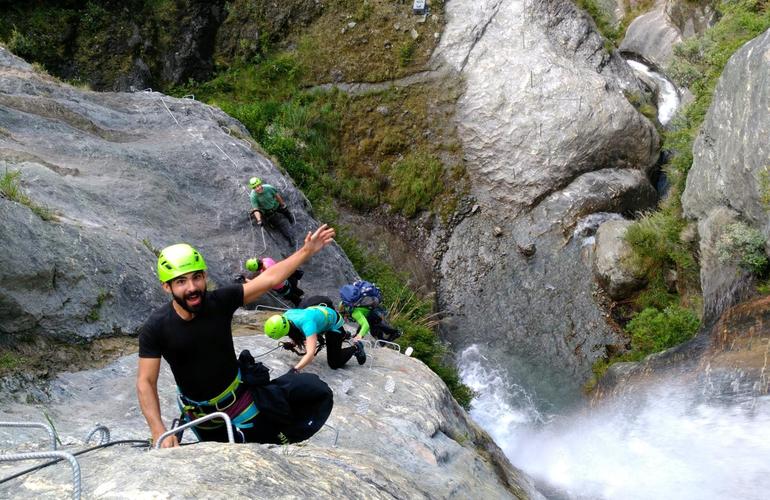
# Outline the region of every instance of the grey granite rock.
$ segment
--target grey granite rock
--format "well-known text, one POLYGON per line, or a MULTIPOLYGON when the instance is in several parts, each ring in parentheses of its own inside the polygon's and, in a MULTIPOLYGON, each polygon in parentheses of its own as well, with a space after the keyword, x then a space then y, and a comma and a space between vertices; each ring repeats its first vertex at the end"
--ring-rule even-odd
POLYGON ((500 354, 501 364, 537 385, 551 379, 551 386, 575 397, 593 362, 604 354, 606 345, 622 342, 607 322, 596 298, 591 246, 571 235, 579 219, 595 212, 631 212, 654 205, 657 196, 646 178, 658 155, 659 139, 653 125, 630 105, 623 92, 642 92, 640 83, 615 51, 608 54, 592 20, 569 1, 498 1, 474 2, 459 0, 447 3, 448 23, 433 61, 459 71, 467 83, 456 116, 472 186, 471 191, 481 209, 465 215, 448 236, 437 274, 439 306, 449 314, 442 331, 458 350, 472 343, 482 343, 500 354))
MULTIPOLYGON (((318 225, 303 194, 258 149, 243 126, 218 109, 190 99, 175 99, 156 92, 98 93, 80 90, 33 71, 31 67, 0 47, 0 169, 20 172, 19 185, 32 204, 55 212, 55 220, 45 221, 24 204, 0 197, 0 332, 4 335, 41 335, 75 341, 116 333, 133 333, 152 309, 164 299, 154 271, 156 258, 152 251, 184 240, 199 248, 207 260, 213 282, 220 286, 229 283, 246 258, 259 254, 280 258, 294 251, 279 234, 250 226, 247 179, 255 174, 281 189, 297 219, 294 231, 299 240, 306 231, 318 225)), ((306 266, 303 287, 308 293, 331 293, 355 275, 351 264, 338 247, 332 245, 306 266)))
MULTIPOLYGON (((146 452, 120 446, 80 457, 84 498, 479 498, 541 498, 528 479, 512 466, 491 438, 471 421, 467 414, 457 405, 440 379, 419 361, 385 348, 368 349, 368 363, 331 371, 326 364, 325 350, 307 369, 324 379, 334 391, 335 405, 327 426, 305 443, 284 446, 258 445, 198 444, 177 449, 146 452)), ((103 369, 59 375, 46 390, 52 395, 47 403, 35 406, 9 403, 6 399, 0 411, 0 420, 42 421, 45 411, 55 423, 67 450, 83 449, 82 439, 97 421, 111 428, 112 440, 147 437, 147 427, 136 403, 134 381, 137 358, 132 354, 103 369)), ((71 492, 70 474, 66 465, 62 464, 0 486, 0 496, 11 494, 16 498, 59 498, 71 492)), ((39 449, 46 443, 45 432, 0 428, 0 439, 3 449, 39 449)), ((167 366, 164 362, 159 383, 162 411, 167 421, 177 414, 174 385, 167 366)), ((283 373, 297 360, 295 354, 280 350, 258 359, 271 368, 274 377, 283 373)), ((276 343, 262 335, 255 337, 236 337, 236 349, 249 348, 254 355, 268 351, 276 343)), ((0 476, 4 477, 31 464, 0 462, 0 476)), ((249 324, 254 320, 250 313, 243 313, 238 320, 249 324)))
POLYGON ((621 300, 627 298, 633 293, 645 285, 645 281, 637 277, 629 267, 625 260, 630 256, 631 251, 629 245, 625 242, 624 237, 628 227, 634 222, 627 220, 613 220, 600 225, 596 233, 596 238, 594 270, 599 282, 611 298, 615 300, 621 300))
MULTIPOLYGON (((770 30, 745 45, 730 58, 717 85, 712 103, 693 149, 693 165, 689 172, 682 200, 685 216, 698 220, 702 256, 710 256, 717 239, 704 236, 725 222, 714 219, 714 211, 724 214, 725 210, 734 212, 731 220, 740 219, 762 232, 766 237, 770 235, 770 215, 768 211, 768 193, 770 189, 770 147, 766 138, 770 135, 770 66, 768 62, 770 51, 770 30)), ((715 319, 725 308, 739 300, 745 276, 741 273, 720 272, 717 263, 706 260, 701 269, 701 284, 704 294, 704 305, 707 320, 715 319)))

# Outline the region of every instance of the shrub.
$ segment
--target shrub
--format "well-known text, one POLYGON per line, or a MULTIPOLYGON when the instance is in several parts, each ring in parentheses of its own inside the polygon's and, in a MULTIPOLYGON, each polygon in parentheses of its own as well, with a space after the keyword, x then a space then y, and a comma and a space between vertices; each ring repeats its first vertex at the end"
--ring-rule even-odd
POLYGON ((768 260, 765 250, 765 237, 760 231, 742 222, 738 222, 727 226, 717 242, 716 249, 720 263, 737 262, 740 267, 758 276, 762 276, 767 272, 768 260))
POLYGON ((634 351, 645 355, 661 351, 679 344, 691 338, 699 326, 699 321, 696 315, 691 311, 678 306, 669 306, 662 310, 655 308, 648 308, 639 313, 627 324, 626 329, 631 335, 631 341, 634 351))

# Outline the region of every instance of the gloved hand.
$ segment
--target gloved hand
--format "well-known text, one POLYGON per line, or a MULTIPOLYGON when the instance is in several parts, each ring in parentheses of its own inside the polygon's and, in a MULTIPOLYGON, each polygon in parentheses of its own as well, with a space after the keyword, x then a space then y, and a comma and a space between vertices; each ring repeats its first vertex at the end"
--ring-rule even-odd
POLYGON ((291 374, 297 374, 300 372, 295 367, 291 367, 286 373, 286 375, 291 374))
POLYGON ((281 346, 286 350, 293 351, 295 346, 292 342, 281 342, 281 346))

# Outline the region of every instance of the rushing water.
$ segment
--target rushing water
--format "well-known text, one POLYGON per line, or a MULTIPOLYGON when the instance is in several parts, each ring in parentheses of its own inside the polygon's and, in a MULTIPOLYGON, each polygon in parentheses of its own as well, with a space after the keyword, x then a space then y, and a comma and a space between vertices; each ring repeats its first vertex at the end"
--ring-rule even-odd
POLYGON ((479 394, 472 404, 471 416, 489 432, 513 463, 535 479, 540 489, 549 497, 577 499, 766 499, 770 490, 770 397, 765 397, 725 404, 709 402, 691 389, 680 387, 672 380, 662 386, 645 387, 619 400, 610 400, 598 408, 563 410, 561 415, 544 415, 534 402, 536 398, 508 377, 506 370, 491 365, 479 346, 474 345, 461 352, 460 363, 462 380, 479 394))
POLYGON ((659 91, 658 94, 658 119, 662 125, 666 125, 674 115, 680 103, 680 98, 679 93, 674 85, 664 76, 652 70, 646 65, 634 60, 627 60, 627 63, 637 72, 645 75, 657 83, 659 91))

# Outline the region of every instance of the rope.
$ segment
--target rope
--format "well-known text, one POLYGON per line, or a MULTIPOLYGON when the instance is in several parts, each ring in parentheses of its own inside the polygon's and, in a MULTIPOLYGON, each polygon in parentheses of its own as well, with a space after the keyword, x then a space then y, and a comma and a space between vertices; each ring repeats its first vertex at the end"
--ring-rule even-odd
POLYGON ((254 356, 255 359, 266 355, 284 346, 280 342, 276 347, 258 355, 254 356))

